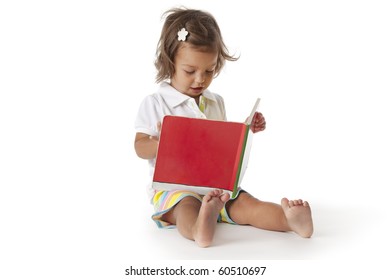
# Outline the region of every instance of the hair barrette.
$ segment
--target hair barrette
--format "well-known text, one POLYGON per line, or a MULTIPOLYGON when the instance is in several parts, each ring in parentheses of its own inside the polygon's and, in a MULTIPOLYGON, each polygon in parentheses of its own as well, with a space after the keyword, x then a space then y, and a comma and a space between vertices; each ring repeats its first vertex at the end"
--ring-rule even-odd
POLYGON ((178 30, 177 36, 178 34, 178 40, 181 41, 186 41, 186 37, 188 34, 188 30, 187 32, 185 28, 182 28, 179 32, 178 30))

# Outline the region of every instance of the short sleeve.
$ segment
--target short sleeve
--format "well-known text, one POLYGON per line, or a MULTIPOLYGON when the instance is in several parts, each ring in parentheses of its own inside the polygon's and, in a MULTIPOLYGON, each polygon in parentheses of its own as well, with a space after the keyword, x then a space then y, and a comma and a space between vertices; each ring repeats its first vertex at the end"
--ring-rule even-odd
POLYGON ((141 102, 136 119, 135 124, 135 128, 136 132, 144 133, 153 136, 158 136, 157 122, 161 122, 163 116, 159 109, 160 108, 158 100, 155 95, 149 95, 141 102))

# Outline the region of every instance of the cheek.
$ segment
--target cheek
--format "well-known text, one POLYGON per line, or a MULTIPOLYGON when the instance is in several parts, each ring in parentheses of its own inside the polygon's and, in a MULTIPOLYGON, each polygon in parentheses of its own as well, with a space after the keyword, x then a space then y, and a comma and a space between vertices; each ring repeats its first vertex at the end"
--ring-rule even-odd
POLYGON ((181 75, 177 77, 177 81, 180 87, 184 89, 184 88, 188 88, 189 87, 194 83, 194 79, 190 76, 186 75, 181 75))
POLYGON ((213 81, 213 76, 210 76, 206 77, 206 83, 209 84, 213 81))
POLYGON ((180 84, 184 84, 187 83, 189 78, 184 74, 182 73, 176 73, 176 75, 174 77, 175 81, 180 84))

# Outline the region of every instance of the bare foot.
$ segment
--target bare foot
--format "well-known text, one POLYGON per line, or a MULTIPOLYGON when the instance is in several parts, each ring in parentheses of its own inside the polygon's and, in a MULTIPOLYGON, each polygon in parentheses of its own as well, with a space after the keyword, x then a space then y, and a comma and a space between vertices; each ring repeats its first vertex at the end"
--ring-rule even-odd
POLYGON ((223 194, 222 190, 213 190, 203 197, 202 205, 201 206, 196 223, 194 227, 193 234, 195 241, 200 247, 207 247, 211 244, 214 234, 216 226, 219 213, 223 207, 230 197, 227 193, 223 194))
POLYGON ((302 237, 307 238, 311 237, 313 233, 313 223, 311 213, 311 209, 309 205, 305 200, 304 203, 301 199, 297 200, 289 200, 286 198, 281 199, 281 205, 287 219, 287 221, 292 231, 293 231, 302 237))

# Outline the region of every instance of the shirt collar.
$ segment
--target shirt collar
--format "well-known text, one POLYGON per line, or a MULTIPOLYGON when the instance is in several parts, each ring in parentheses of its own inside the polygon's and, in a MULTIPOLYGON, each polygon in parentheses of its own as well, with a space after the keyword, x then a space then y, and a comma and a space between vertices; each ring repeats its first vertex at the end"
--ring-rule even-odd
MULTIPOLYGON (((160 84, 160 88, 159 92, 160 94, 170 107, 175 107, 185 102, 191 98, 191 97, 188 96, 178 91, 174 88, 168 83, 167 82, 163 82, 160 84)), ((216 102, 217 100, 215 94, 206 89, 203 93, 202 95, 209 100, 216 102)))

